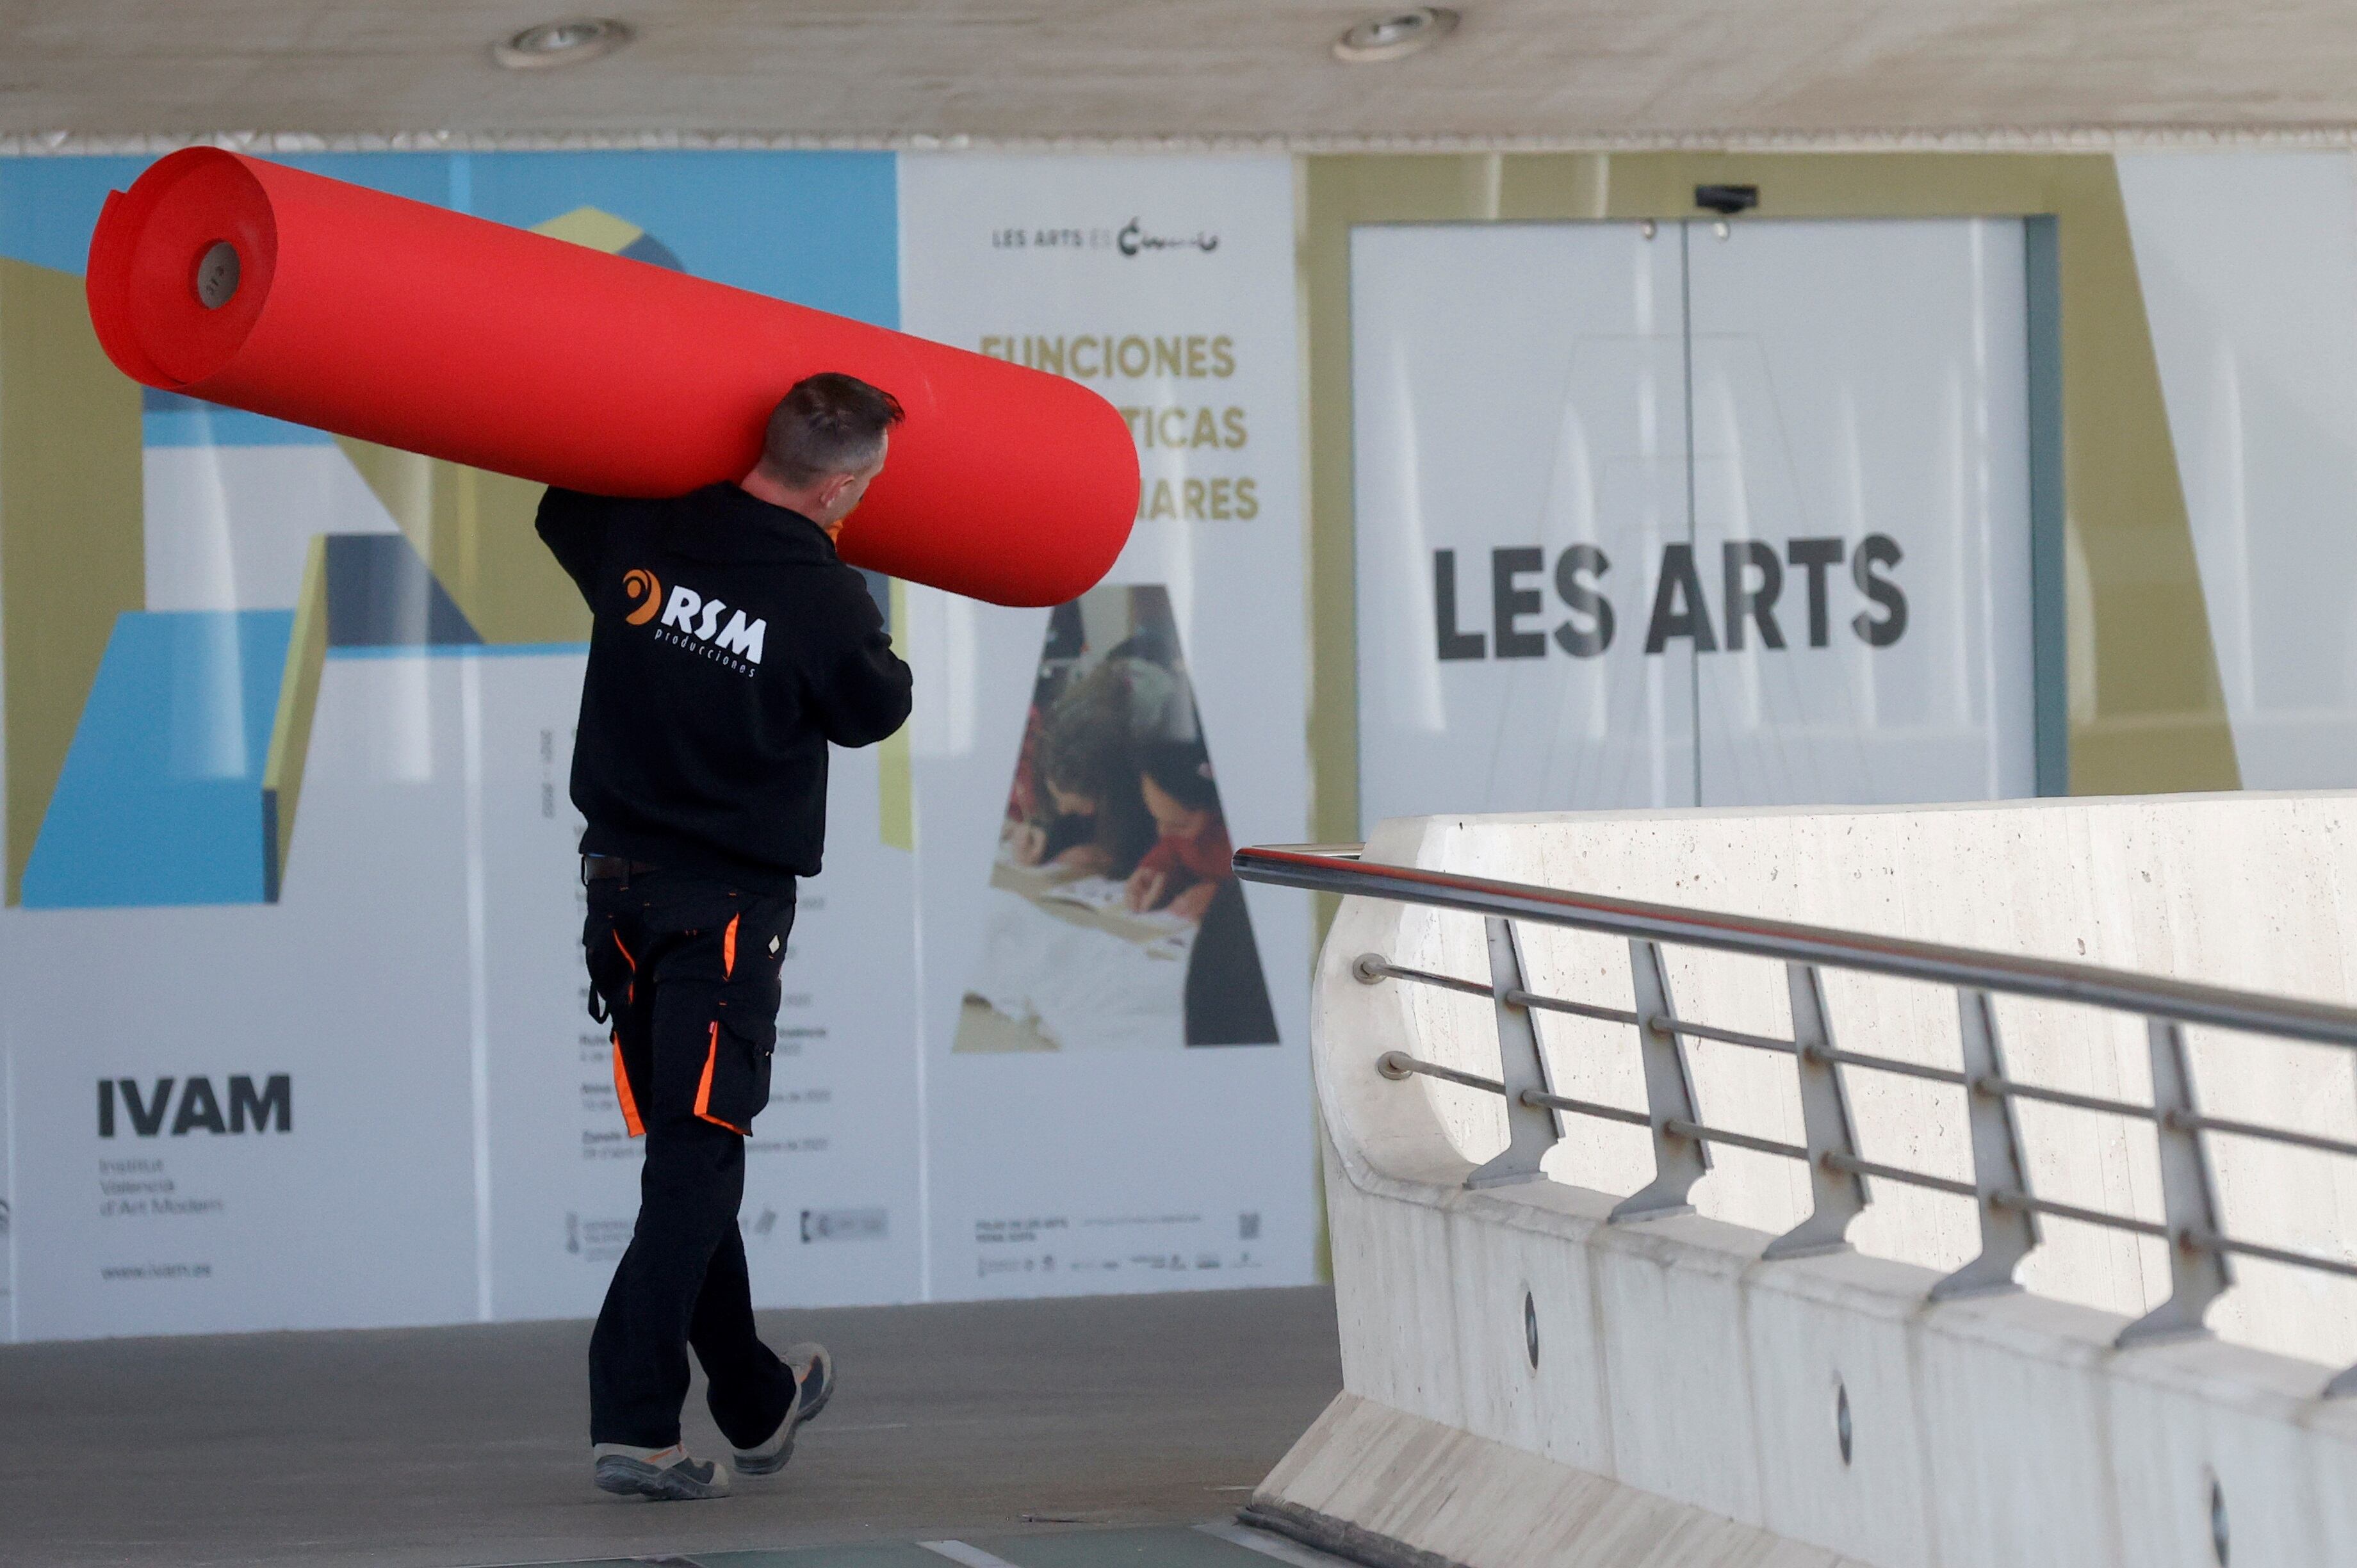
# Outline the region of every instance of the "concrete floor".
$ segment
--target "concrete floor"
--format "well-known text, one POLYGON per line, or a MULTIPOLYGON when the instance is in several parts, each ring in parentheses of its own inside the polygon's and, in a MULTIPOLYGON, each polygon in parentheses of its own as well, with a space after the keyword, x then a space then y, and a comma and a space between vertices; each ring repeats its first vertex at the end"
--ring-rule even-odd
MULTIPOLYGON (((834 1544, 1075 1533, 1092 1526, 1181 1523, 1226 1519, 1341 1386, 1331 1291, 1305 1289, 764 1314, 767 1337, 823 1339, 837 1354, 841 1391, 802 1437, 790 1470, 718 1502, 657 1505, 608 1498, 589 1487, 584 1360, 590 1325, 576 1321, 434 1329, 100 1341, 0 1348, 0 1564, 271 1563, 461 1566, 834 1544)), ((697 1389, 689 1401, 687 1441, 721 1452, 697 1389)))

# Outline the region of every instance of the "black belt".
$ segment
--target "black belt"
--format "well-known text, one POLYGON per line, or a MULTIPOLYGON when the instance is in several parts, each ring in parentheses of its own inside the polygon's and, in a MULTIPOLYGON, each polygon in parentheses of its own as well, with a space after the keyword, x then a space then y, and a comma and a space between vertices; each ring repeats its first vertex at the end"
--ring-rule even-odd
POLYGON ((620 856, 585 854, 582 857, 582 879, 585 884, 597 880, 618 879, 626 883, 631 876, 649 875, 660 869, 653 864, 635 861, 620 856))

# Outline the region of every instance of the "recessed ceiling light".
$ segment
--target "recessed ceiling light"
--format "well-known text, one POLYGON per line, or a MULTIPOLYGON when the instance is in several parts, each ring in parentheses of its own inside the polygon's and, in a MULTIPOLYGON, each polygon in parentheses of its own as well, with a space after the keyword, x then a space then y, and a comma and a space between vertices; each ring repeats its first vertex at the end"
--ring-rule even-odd
POLYGON ((626 24, 612 19, 578 17, 547 23, 521 30, 505 41, 492 45, 492 59, 502 68, 516 70, 540 70, 585 62, 613 52, 631 41, 634 31, 626 24))
POLYGON ((1351 27, 1337 39, 1332 49, 1338 59, 1351 63, 1368 63, 1395 59, 1420 51, 1451 33, 1458 24, 1460 15, 1453 9, 1436 6, 1415 6, 1370 17, 1351 27))

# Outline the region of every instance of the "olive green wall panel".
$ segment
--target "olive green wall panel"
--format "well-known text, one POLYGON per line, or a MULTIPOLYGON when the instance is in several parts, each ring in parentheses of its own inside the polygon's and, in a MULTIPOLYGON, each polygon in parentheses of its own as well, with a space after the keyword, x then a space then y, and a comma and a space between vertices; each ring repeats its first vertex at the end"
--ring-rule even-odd
POLYGON ((118 614, 145 607, 145 556, 141 391, 107 361, 89 324, 81 276, 0 257, 0 636, 5 636, 5 713, 6 726, 6 903, 18 903, 21 880, 118 614))

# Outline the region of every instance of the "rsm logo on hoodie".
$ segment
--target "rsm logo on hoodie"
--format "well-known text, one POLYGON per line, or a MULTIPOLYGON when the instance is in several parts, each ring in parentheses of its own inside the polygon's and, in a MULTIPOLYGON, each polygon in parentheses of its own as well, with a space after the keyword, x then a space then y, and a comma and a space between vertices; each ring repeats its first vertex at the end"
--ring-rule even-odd
POLYGON ((673 585, 666 601, 660 580, 650 571, 634 568, 625 574, 622 587, 634 607, 625 618, 629 625, 644 625, 654 618, 658 602, 663 607, 653 634, 660 640, 706 656, 748 675, 762 661, 767 619, 748 618, 742 609, 732 610, 722 599, 706 597, 686 585, 673 585))

